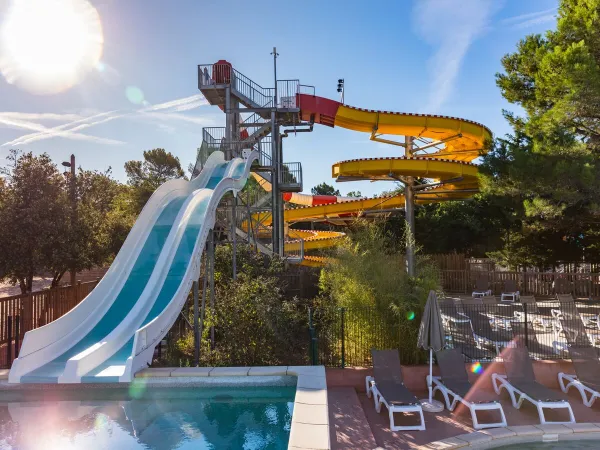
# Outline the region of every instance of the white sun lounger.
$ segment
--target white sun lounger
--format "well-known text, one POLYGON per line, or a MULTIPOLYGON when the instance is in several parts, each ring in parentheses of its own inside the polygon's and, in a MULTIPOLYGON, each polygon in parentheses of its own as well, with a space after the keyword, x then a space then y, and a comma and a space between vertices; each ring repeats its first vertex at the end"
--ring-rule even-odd
POLYGON ((469 401, 465 398, 467 394, 472 388, 468 378, 462 353, 455 349, 436 352, 436 358, 443 377, 432 377, 432 383, 434 386, 433 392, 439 391, 443 396, 448 410, 453 412, 459 402, 466 406, 469 410, 471 414, 474 429, 481 429, 507 426, 506 418, 502 406, 499 402, 493 400, 478 402, 469 401), (485 423, 480 423, 477 416, 477 411, 498 411, 501 418, 501 422, 485 423))
POLYGON ((568 348, 577 375, 572 375, 561 372, 558 375, 558 380, 562 391, 567 393, 572 386, 579 391, 585 406, 590 407, 594 404, 595 400, 600 397, 600 361, 598 360, 596 350, 592 347, 578 347, 572 346, 568 348))
POLYGON ((571 406, 568 401, 558 396, 551 390, 536 382, 531 361, 527 349, 515 347, 509 349, 504 356, 504 363, 507 375, 492 373, 492 384, 496 393, 500 395, 502 389, 506 390, 510 396, 512 401, 513 407, 520 409, 525 399, 537 407, 541 424, 558 424, 575 423, 575 419, 571 406), (544 414, 544 409, 566 409, 569 414, 569 421, 547 421, 544 414))
POLYGON ((388 409, 391 431, 400 431, 425 430, 425 423, 422 408, 420 402, 404 385, 402 379, 400 360, 397 350, 371 350, 374 370, 374 377, 367 376, 365 381, 368 398, 373 396, 376 411, 380 413, 382 403, 388 409), (418 413, 420 421, 418 425, 400 426, 395 424, 394 413, 418 413))

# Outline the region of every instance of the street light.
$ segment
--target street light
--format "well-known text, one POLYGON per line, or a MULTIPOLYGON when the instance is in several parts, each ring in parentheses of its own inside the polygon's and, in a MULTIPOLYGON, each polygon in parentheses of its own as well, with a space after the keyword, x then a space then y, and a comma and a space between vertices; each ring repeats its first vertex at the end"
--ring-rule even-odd
POLYGON ((341 96, 341 103, 344 104, 344 79, 338 79, 337 90, 338 94, 339 92, 341 96))
MULTIPOLYGON (((77 206, 76 189, 75 156, 73 153, 70 158, 70 162, 66 161, 63 161, 62 164, 65 168, 70 168, 70 195, 72 212, 71 213, 71 226, 72 232, 75 228, 77 217, 77 206)), ((74 262, 75 260, 75 246, 73 246, 71 250, 72 264, 70 275, 70 280, 71 286, 75 286, 76 282, 76 270, 74 262)), ((69 174, 69 172, 64 172, 65 176, 69 174)), ((73 239, 72 235, 70 239, 73 239)))

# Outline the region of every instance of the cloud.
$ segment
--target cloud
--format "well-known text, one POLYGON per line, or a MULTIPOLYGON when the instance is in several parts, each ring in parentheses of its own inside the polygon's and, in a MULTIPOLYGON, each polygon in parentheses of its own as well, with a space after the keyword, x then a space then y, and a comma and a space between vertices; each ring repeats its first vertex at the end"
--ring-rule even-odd
POLYGON ((182 114, 181 112, 192 110, 209 103, 201 94, 195 95, 141 108, 133 111, 111 111, 92 114, 84 117, 80 115, 36 113, 20 113, 12 112, 0 113, 0 123, 13 128, 35 131, 5 143, 1 146, 12 146, 28 144, 37 141, 57 137, 115 145, 124 143, 121 141, 78 133, 83 130, 115 120, 127 117, 150 117, 155 119, 180 121, 202 125, 210 123, 210 119, 182 114), (39 120, 70 120, 66 123, 49 128, 41 124, 22 120, 26 117, 39 120))
POLYGON ((515 29, 521 29, 530 27, 544 23, 553 22, 556 20, 557 12, 557 7, 550 9, 529 13, 519 15, 507 18, 500 21, 500 24, 509 26, 515 29))
POLYGON ((491 0, 418 0, 413 11, 415 19, 416 32, 426 41, 436 49, 428 64, 431 80, 431 86, 428 100, 424 112, 433 113, 438 111, 453 93, 454 86, 463 61, 471 44, 488 29, 490 20, 493 14, 499 7, 500 2, 491 0))

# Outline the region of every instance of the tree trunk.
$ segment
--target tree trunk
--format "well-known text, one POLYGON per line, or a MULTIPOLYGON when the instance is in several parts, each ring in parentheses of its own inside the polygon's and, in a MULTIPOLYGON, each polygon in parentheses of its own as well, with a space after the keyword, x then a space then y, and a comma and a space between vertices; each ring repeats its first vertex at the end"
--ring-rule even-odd
POLYGON ((33 292, 32 291, 33 277, 33 273, 32 273, 27 276, 26 284, 27 282, 27 293, 33 292))
POLYGON ((26 294, 27 292, 26 283, 24 278, 18 278, 19 285, 21 290, 21 294, 26 294))
POLYGON ((60 272, 55 272, 53 275, 52 283, 51 284, 51 288, 53 288, 58 287, 61 280, 63 276, 66 271, 64 270, 60 272))

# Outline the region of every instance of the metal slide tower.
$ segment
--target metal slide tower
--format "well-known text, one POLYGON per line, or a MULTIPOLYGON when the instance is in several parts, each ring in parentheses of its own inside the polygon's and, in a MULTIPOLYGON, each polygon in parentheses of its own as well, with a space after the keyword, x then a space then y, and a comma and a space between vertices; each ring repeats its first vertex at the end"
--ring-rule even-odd
POLYGON ((302 188, 302 168, 299 162, 283 163, 282 141, 290 131, 299 132, 312 131, 312 123, 299 121, 299 108, 295 101, 301 89, 314 93, 314 87, 300 85, 299 80, 276 80, 276 48, 273 52, 275 80, 275 87, 262 87, 232 67, 229 62, 222 60, 216 63, 198 65, 198 87, 209 103, 218 107, 226 114, 226 127, 204 128, 202 144, 199 149, 193 176, 198 174, 211 153, 218 150, 224 152, 226 159, 242 156, 244 152, 255 148, 260 154, 259 163, 252 171, 260 175, 256 179, 269 181, 272 187, 271 192, 264 192, 258 185, 256 189, 249 188, 234 198, 227 200, 230 204, 220 209, 216 224, 226 231, 235 247, 237 236, 252 243, 262 252, 281 256, 292 262, 301 262, 303 255, 303 245, 295 245, 293 251, 286 252, 285 239, 284 211, 282 194, 288 192, 300 192, 302 188), (264 225, 265 219, 271 226, 264 225))

